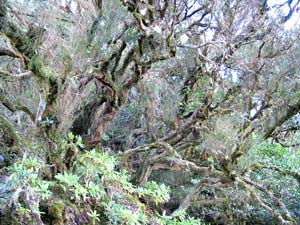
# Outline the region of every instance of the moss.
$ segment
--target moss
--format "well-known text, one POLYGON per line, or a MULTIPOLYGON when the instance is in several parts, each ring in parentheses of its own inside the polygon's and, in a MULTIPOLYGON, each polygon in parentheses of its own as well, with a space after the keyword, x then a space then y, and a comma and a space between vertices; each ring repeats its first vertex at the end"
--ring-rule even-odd
POLYGON ((0 6, 0 31, 5 23, 7 11, 7 2, 6 0, 2 0, 0 6))
POLYGON ((66 206, 64 202, 62 201, 54 201, 48 208, 48 214, 54 219, 54 223, 52 224, 63 224, 64 220, 64 210, 66 206))
POLYGON ((142 211, 146 211, 146 207, 137 197, 130 194, 127 194, 125 197, 125 199, 126 201, 131 203, 136 207, 140 208, 142 211))
POLYGON ((13 217, 3 217, 5 218, 0 217, 0 225, 8 225, 6 224, 15 225, 19 225, 21 224, 17 218, 13 217))
POLYGON ((35 53, 36 45, 31 41, 26 32, 22 31, 21 28, 18 27, 18 25, 13 23, 6 20, 2 27, 1 31, 6 34, 9 39, 11 40, 14 45, 18 50, 20 52, 26 56, 26 57, 31 58, 35 53))
POLYGON ((14 225, 18 225, 22 224, 22 223, 16 214, 14 210, 15 209, 11 209, 7 207, 3 209, 1 209, 0 218, 0 225, 9 225, 7 224, 14 225))
POLYGON ((49 79, 49 80, 55 76, 55 74, 49 69, 44 65, 43 61, 43 57, 41 55, 37 54, 30 59, 29 64, 29 68, 37 77, 41 78, 45 78, 49 79))
POLYGON ((25 62, 24 62, 30 70, 34 73, 36 77, 42 80, 42 82, 46 82, 49 86, 52 85, 50 82, 55 79, 55 74, 43 64, 43 57, 37 51, 40 40, 44 31, 43 28, 37 27, 36 28, 32 27, 26 32, 21 29, 18 25, 8 21, 7 21, 2 27, 0 31, 5 35, 16 48, 18 52, 22 54, 22 57, 25 62))
POLYGON ((10 137, 13 141, 13 145, 18 145, 20 141, 20 138, 13 126, 5 116, 0 114, 0 127, 5 128, 6 136, 10 137))

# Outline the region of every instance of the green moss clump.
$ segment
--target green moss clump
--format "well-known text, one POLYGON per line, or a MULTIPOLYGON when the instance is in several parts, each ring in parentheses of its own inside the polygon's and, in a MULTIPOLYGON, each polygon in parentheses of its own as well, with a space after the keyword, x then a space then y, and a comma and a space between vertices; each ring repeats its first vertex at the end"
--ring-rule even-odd
POLYGON ((65 203, 61 201, 54 201, 50 206, 49 204, 48 211, 49 215, 54 218, 54 224, 60 225, 58 224, 63 224, 64 220, 64 215, 65 203))

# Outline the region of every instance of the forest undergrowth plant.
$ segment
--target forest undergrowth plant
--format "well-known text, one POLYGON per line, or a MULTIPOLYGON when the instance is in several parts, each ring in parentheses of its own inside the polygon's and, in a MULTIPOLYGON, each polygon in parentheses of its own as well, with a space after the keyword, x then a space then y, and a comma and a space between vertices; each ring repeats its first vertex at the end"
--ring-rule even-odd
POLYGON ((7 198, 7 203, 8 207, 15 207, 18 215, 25 223, 30 223, 32 222, 41 223, 41 214, 45 212, 40 212, 40 202, 46 200, 50 198, 52 193, 49 187, 55 183, 53 182, 41 179, 40 174, 43 164, 36 159, 31 157, 27 158, 25 153, 22 160, 18 162, 7 168, 10 175, 5 185, 7 190, 11 190, 12 192, 10 198, 7 198))
MULTIPOLYGON (((142 186, 136 186, 130 182, 131 178, 129 173, 124 169, 118 168, 118 160, 106 152, 94 149, 82 152, 78 150, 84 148, 81 137, 69 133, 68 138, 71 143, 62 145, 68 148, 72 146, 77 149, 76 154, 73 158, 72 167, 67 168, 63 171, 58 173, 51 179, 43 174, 44 168, 52 165, 45 165, 38 159, 24 155, 23 159, 9 167, 8 170, 10 175, 6 184, 7 188, 12 191, 11 196, 7 198, 7 206, 16 208, 17 216, 24 224, 32 223, 43 224, 43 218, 48 214, 53 217, 58 217, 60 222, 64 221, 65 211, 66 207, 73 207, 75 211, 81 209, 85 210, 90 224, 127 224, 134 225, 151 224, 155 221, 159 224, 193 224, 194 219, 181 216, 173 219, 165 215, 160 216, 158 210, 159 206, 170 200, 170 188, 164 184, 160 184, 153 181, 148 181, 142 186)), ((67 151, 61 150, 62 154, 67 151)))
POLYGON ((185 211, 178 211, 177 214, 172 217, 165 215, 165 213, 162 214, 164 215, 159 215, 157 222, 162 225, 195 225, 197 224, 202 225, 200 224, 205 225, 205 224, 201 222, 201 220, 193 218, 188 216, 185 211))

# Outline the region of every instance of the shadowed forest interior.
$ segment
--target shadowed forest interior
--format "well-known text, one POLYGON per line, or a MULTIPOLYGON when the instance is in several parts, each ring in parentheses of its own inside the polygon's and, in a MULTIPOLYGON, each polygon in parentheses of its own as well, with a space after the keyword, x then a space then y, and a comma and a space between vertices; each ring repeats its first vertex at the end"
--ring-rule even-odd
POLYGON ((0 0, 0 225, 82 225, 126 224, 133 225, 300 225, 300 11, 300 0, 0 0))

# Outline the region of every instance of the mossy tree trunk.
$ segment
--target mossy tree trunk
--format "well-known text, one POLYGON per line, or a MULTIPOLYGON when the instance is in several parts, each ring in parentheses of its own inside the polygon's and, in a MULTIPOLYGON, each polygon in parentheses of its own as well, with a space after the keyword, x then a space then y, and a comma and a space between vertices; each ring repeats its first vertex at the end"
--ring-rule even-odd
MULTIPOLYGON (((188 1, 117 1, 70 1, 70 5, 48 1, 31 1, 28 6, 21 0, 16 4, 12 1, 0 0, 0 99, 1 103, 0 126, 2 131, 0 143, 7 152, 14 148, 21 159, 23 154, 38 155, 50 168, 45 169, 46 179, 51 179, 58 173, 69 169, 78 152, 68 149, 61 150, 61 143, 69 131, 82 137, 86 149, 94 148, 116 155, 120 158, 120 166, 132 171, 135 184, 142 185, 150 179, 158 179, 152 176, 153 171, 166 172, 190 171, 192 175, 185 180, 189 186, 191 178, 200 180, 181 201, 173 215, 182 209, 186 210, 198 200, 201 205, 230 204, 225 191, 238 185, 246 192, 250 192, 257 204, 279 220, 281 224, 296 224, 283 202, 267 189, 245 177, 245 173, 267 168, 300 179, 297 172, 266 167, 262 165, 243 168, 243 162, 254 145, 279 134, 283 124, 300 111, 299 87, 297 75, 299 65, 290 63, 299 55, 299 36, 285 33, 284 23, 268 17, 270 8, 266 2, 254 1, 221 2, 217 1, 192 2, 188 1), (204 188, 219 191, 220 195, 218 199, 201 199, 204 188), (272 207, 265 203, 257 193, 261 191, 272 207), (33 145, 37 145, 43 149, 37 152, 33 145)), ((36 215, 35 222, 42 224, 42 219, 36 215)), ((7 159, 7 165, 14 162, 7 159)))

